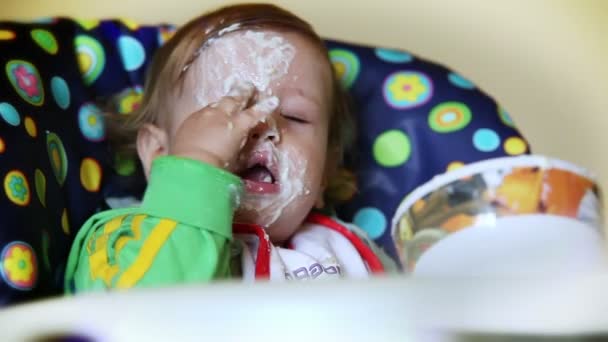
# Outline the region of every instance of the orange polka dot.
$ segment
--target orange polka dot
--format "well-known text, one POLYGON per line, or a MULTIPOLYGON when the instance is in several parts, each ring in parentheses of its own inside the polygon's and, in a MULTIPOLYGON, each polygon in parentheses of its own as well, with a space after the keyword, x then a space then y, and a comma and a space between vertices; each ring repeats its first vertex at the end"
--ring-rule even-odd
POLYGON ((0 140, 0 153, 4 153, 5 151, 5 143, 3 139, 1 137, 0 140))
POLYGON ((15 38, 16 36, 16 35, 13 31, 7 30, 0 30, 0 40, 11 40, 15 38))

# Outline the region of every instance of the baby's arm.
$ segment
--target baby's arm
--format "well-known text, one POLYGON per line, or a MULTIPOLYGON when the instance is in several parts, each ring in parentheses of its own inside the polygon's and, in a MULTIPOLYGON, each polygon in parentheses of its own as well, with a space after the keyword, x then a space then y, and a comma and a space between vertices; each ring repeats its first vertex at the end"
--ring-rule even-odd
POLYGON ((241 190, 240 179, 228 172, 194 160, 170 156, 158 158, 154 161, 150 181, 140 208, 108 211, 95 215, 82 228, 76 239, 70 255, 66 271, 66 291, 115 288, 128 288, 138 286, 157 286, 190 282, 205 282, 213 279, 230 277, 230 245, 233 213, 235 206, 235 198, 241 190))
POLYGON ((230 245, 235 198, 241 192, 241 180, 229 172, 235 167, 238 154, 248 138, 249 131, 275 110, 278 104, 276 98, 267 99, 265 104, 249 106, 254 93, 253 84, 239 85, 217 103, 206 107, 188 116, 180 126, 168 147, 169 156, 159 157, 153 162, 149 184, 141 207, 118 211, 111 211, 98 214, 87 221, 77 236, 71 251, 66 269, 66 290, 73 291, 102 288, 122 288, 190 282, 201 282, 230 276, 230 245))

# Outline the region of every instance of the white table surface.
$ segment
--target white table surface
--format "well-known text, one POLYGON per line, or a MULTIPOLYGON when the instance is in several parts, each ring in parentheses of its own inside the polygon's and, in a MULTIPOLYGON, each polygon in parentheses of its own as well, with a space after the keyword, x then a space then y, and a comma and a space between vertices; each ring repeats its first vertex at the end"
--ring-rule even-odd
POLYGON ((174 341, 201 340, 204 336, 217 340, 404 340, 451 341, 452 333, 528 335, 600 335, 608 332, 608 274, 544 278, 518 278, 392 277, 369 280, 286 284, 260 283, 249 285, 230 283, 82 295, 75 297, 53 299, 0 310, 0 334, 2 341, 21 341, 39 336, 75 333, 102 341, 174 341))

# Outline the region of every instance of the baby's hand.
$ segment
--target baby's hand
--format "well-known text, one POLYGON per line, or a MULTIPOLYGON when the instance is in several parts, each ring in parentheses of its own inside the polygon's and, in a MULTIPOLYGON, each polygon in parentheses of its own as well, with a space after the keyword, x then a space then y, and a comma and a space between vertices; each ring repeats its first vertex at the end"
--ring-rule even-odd
POLYGON ((234 87, 229 93, 218 102, 211 104, 192 114, 182 123, 169 147, 169 154, 195 159, 225 169, 236 165, 236 159, 240 151, 246 144, 249 133, 258 123, 262 121, 278 107, 278 99, 274 97, 267 98, 254 105, 247 108, 253 97, 255 89, 251 83, 234 87))

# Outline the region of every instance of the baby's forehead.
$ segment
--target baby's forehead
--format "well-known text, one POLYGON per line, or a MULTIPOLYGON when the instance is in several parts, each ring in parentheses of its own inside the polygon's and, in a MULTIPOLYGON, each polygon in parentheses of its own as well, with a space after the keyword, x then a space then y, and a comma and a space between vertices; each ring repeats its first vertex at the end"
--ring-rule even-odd
POLYGON ((300 34, 291 32, 280 32, 269 30, 244 30, 238 28, 234 31, 224 30, 222 34, 210 39, 201 48, 198 57, 188 70, 189 75, 186 86, 194 91, 196 106, 200 108, 214 102, 227 95, 235 84, 246 82, 253 83, 261 97, 303 92, 324 107, 329 107, 331 88, 331 66, 319 62, 323 57, 322 52, 300 34), (293 90, 284 93, 289 88, 293 90))
POLYGON ((230 84, 237 80, 251 82, 261 91, 265 91, 273 81, 286 75, 296 52, 295 47, 284 37, 278 33, 270 31, 257 31, 248 30, 232 32, 210 39, 202 49, 200 58, 199 71, 218 81, 223 79, 226 86, 223 90, 227 92, 230 84))
POLYGON ((219 54, 224 55, 234 53, 241 53, 245 52, 258 53, 291 45, 285 35, 275 31, 267 30, 239 30, 233 31, 228 29, 222 30, 215 36, 206 41, 203 47, 203 53, 212 54, 219 54))

